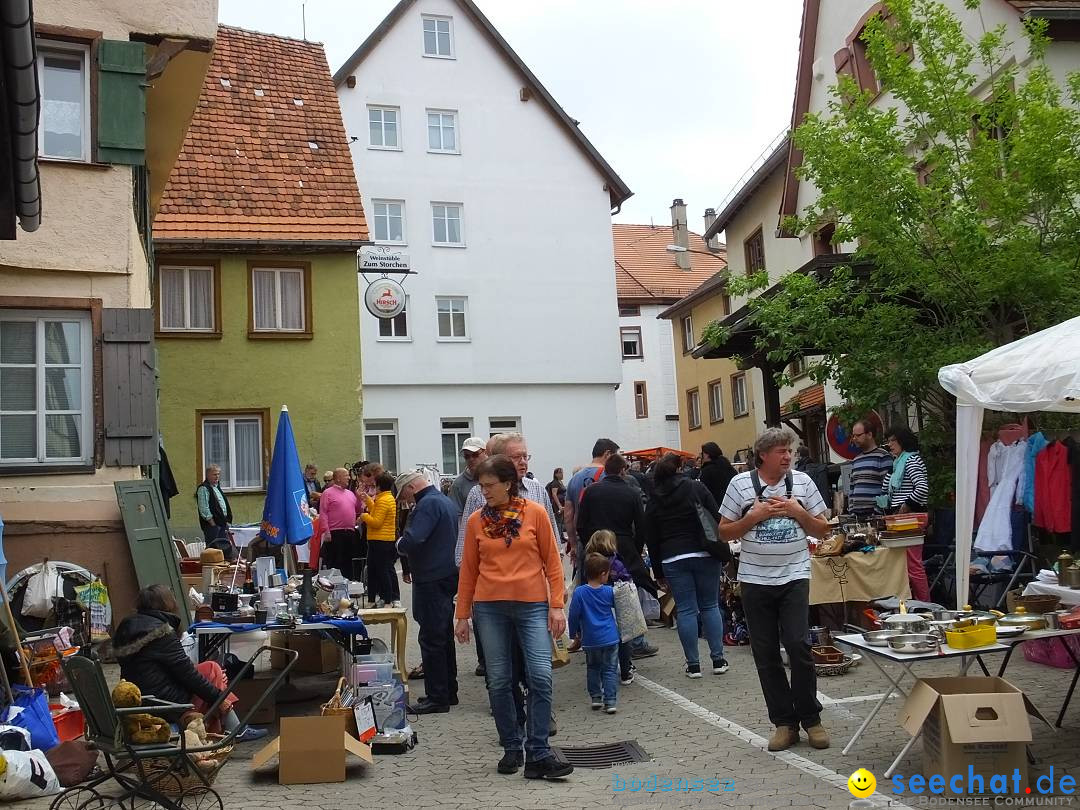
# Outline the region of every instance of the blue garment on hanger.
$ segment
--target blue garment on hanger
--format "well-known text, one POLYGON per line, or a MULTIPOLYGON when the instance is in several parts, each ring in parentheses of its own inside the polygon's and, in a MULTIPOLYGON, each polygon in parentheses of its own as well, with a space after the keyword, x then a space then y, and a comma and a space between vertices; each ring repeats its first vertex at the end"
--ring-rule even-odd
POLYGON ((1028 439, 1027 457, 1025 463, 1024 487, 1022 504, 1029 512, 1034 513, 1035 495, 1035 463, 1037 455, 1048 446, 1049 442, 1041 431, 1031 435, 1028 439))

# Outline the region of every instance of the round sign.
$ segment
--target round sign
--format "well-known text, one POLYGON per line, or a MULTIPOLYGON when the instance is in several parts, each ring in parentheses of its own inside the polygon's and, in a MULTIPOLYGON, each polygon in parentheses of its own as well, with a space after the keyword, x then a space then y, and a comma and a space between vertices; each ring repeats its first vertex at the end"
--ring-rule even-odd
MULTIPOLYGON (((850 440, 850 426, 841 424, 836 414, 832 414, 829 419, 826 426, 826 438, 833 451, 843 458, 849 460, 856 458, 862 451, 850 440)), ((875 430, 875 435, 880 437, 883 429, 882 420, 876 411, 870 411, 861 418, 871 423, 875 430)))
POLYGON ((370 283, 365 292, 365 303, 367 308, 375 317, 383 319, 392 319, 401 313, 405 307, 406 298, 404 290, 400 283, 388 278, 382 278, 370 283))

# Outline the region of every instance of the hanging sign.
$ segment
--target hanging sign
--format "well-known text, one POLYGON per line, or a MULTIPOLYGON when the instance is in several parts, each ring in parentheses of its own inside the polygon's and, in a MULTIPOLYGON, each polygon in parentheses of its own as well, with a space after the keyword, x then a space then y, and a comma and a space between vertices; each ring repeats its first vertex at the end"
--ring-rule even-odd
POLYGON ((383 319, 392 319, 401 313, 405 307, 406 297, 403 287, 398 282, 388 278, 382 278, 370 283, 365 292, 365 303, 367 308, 375 317, 383 319))
POLYGON ((369 272, 389 273, 387 272, 406 273, 410 271, 410 256, 401 249, 383 245, 361 247, 358 256, 358 269, 361 273, 369 272))

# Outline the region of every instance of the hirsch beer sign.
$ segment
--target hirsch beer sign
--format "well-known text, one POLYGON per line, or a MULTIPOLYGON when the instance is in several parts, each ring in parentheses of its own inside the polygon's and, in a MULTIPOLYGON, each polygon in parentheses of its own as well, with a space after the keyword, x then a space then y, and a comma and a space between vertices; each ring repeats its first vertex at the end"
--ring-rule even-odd
POLYGON ((405 307, 406 297, 402 286, 396 281, 386 278, 382 278, 375 281, 368 286, 365 293, 365 303, 369 312, 379 319, 392 319, 401 313, 405 307))
POLYGON ((378 245, 376 246, 365 246, 360 249, 358 259, 360 272, 378 272, 382 273, 391 272, 409 272, 410 268, 409 255, 401 250, 390 246, 378 245))

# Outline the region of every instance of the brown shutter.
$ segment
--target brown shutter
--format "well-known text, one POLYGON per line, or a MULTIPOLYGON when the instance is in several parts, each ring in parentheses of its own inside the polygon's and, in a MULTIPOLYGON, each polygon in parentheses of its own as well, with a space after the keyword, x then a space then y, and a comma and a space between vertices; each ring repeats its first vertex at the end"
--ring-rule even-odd
POLYGON ((104 462, 106 466, 137 466, 154 464, 158 455, 158 440, 153 332, 154 320, 152 309, 102 309, 103 369, 103 409, 105 432, 104 462))
POLYGON ((845 46, 839 50, 834 54, 834 63, 837 76, 844 75, 849 75, 854 76, 854 71, 852 65, 852 56, 850 48, 845 46))

